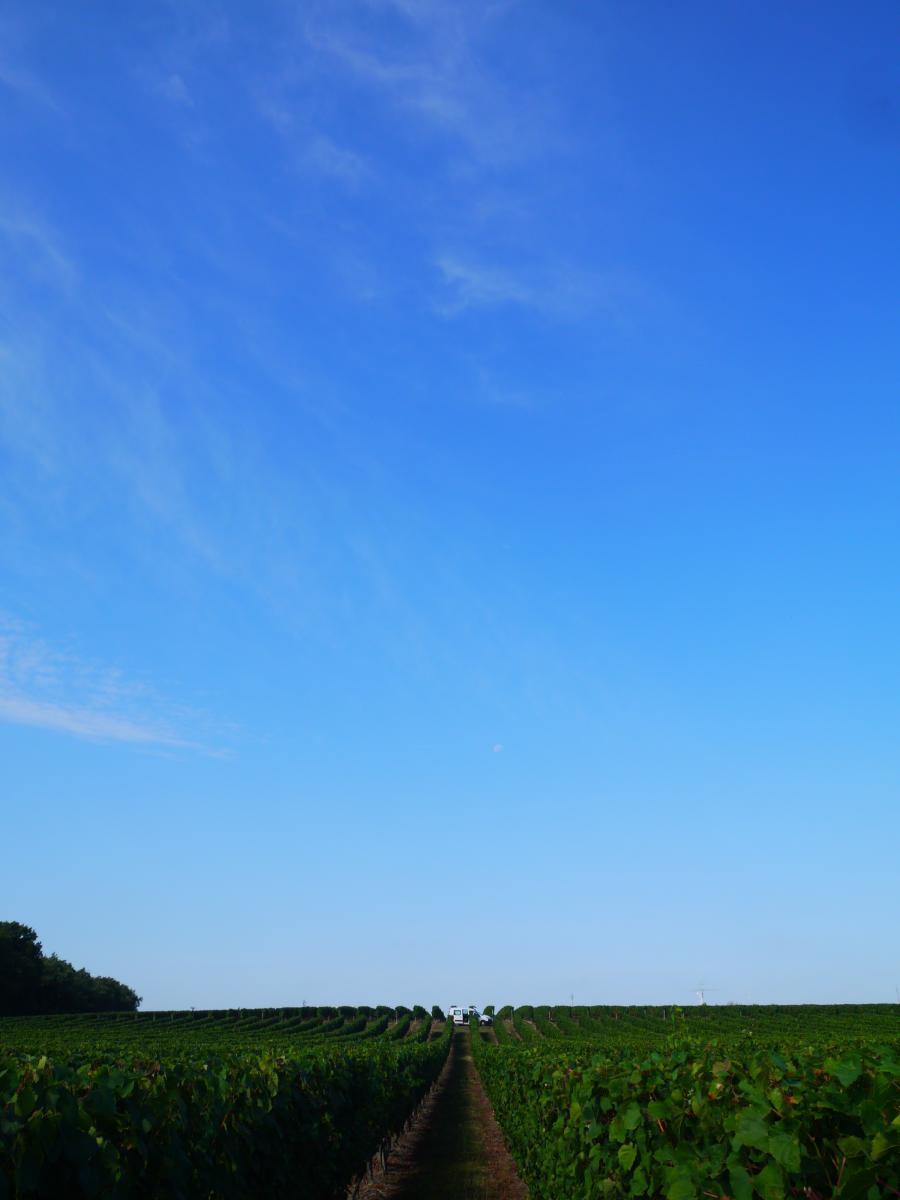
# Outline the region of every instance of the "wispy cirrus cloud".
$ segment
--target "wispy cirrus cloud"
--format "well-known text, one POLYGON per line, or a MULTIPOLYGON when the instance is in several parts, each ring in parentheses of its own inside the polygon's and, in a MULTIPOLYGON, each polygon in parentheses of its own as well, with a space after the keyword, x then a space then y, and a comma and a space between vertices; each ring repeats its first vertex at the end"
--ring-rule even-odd
POLYGON ((88 663, 71 653, 54 649, 23 622, 7 614, 0 614, 0 721, 54 731, 97 742, 126 744, 160 750, 186 750, 219 756, 223 751, 209 748, 186 734, 184 727, 192 714, 163 703, 145 686, 127 680, 121 672, 88 663))
POLYGON ((33 278, 49 282, 62 290, 70 289, 76 278, 76 269, 72 260, 61 247, 61 242, 56 232, 32 212, 18 205, 4 203, 0 208, 0 250, 15 259, 19 268, 33 278))
POLYGON ((302 162, 318 173, 338 180, 352 187, 356 187, 371 174, 371 170, 363 156, 339 144, 325 135, 318 134, 311 139, 302 156, 302 162))
MULTIPOLYGON (((549 202, 549 162, 564 162, 574 151, 571 121, 564 121, 555 89, 547 82, 548 62, 532 45, 528 59, 513 69, 498 69, 498 51, 509 57, 509 40, 521 36, 522 18, 515 16, 516 2, 478 5, 465 0, 367 0, 363 5, 338 2, 311 6, 295 29, 284 69, 264 80, 260 109, 282 136, 302 147, 307 165, 352 187, 379 178, 386 203, 415 235, 407 242, 420 261, 411 264, 421 300, 442 318, 476 308, 516 307, 555 321, 576 321, 594 315, 613 325, 626 322, 638 299, 633 282, 597 257, 585 263, 568 254, 556 218, 558 197, 549 202), (322 134, 309 150, 312 123, 330 121, 354 132, 353 149, 322 134), (392 141, 368 145, 371 128, 395 130, 392 141), (364 107, 379 115, 375 124, 346 118, 364 107), (436 296, 433 284, 435 267, 441 282, 436 296)), ((357 257, 379 254, 375 241, 357 248, 357 257)))
POLYGON ((445 290, 445 296, 440 307, 443 312, 450 314, 460 312, 467 308, 494 305, 516 305, 539 308, 541 301, 540 294, 534 286, 526 282, 514 272, 447 254, 440 256, 435 263, 445 290))
POLYGON ((193 107, 194 103, 192 96, 182 76, 177 71, 167 75, 158 86, 159 93, 173 105, 193 107))
MULTIPOLYGON (((199 5, 197 22, 177 20, 164 51, 157 45, 145 70, 171 102, 173 118, 182 132, 222 112, 222 95, 215 82, 229 73, 229 106, 244 103, 281 146, 271 168, 290 200, 268 214, 271 228, 282 230, 351 296, 367 304, 390 293, 445 318, 476 307, 515 306, 560 322, 594 314, 616 325, 636 298, 630 283, 609 270, 602 248, 589 252, 591 263, 570 250, 558 220, 560 198, 554 188, 580 147, 556 81, 554 54, 522 35, 529 21, 517 0, 481 4, 466 0, 314 0, 297 11, 278 4, 266 10, 261 33, 236 12, 225 28, 209 6, 199 5), (383 248, 398 246, 397 227, 404 229, 405 270, 398 274, 396 256, 387 262, 383 248), (296 220, 296 176, 303 176, 304 220, 296 220), (373 206, 362 222, 352 205, 364 193, 373 206), (231 54, 236 43, 250 47, 236 67, 231 54), (440 274, 440 296, 434 297, 434 265, 440 274), (329 208, 320 208, 317 189, 329 197, 329 208)), ((205 151, 215 156, 215 137, 205 151)))
POLYGON ((303 29, 307 43, 319 57, 328 59, 357 83, 369 87, 431 129, 457 139, 482 165, 498 168, 533 156, 550 136, 546 103, 508 86, 486 64, 482 49, 510 5, 483 5, 427 0, 379 0, 368 7, 398 20, 404 35, 388 39, 380 32, 367 37, 355 11, 336 4, 309 17, 303 29))
POLYGON ((290 85, 284 80, 267 78, 257 82, 253 88, 253 100, 257 113, 283 140, 289 149, 289 161, 294 168, 322 179, 336 181, 354 190, 363 183, 376 177, 370 158, 314 124, 292 95, 290 85))
POLYGON ((454 316, 472 308, 514 306, 533 310, 551 318, 577 320, 599 312, 614 320, 634 307, 639 288, 624 276, 588 272, 566 263, 538 264, 534 266, 512 268, 484 262, 472 256, 444 253, 434 261, 443 288, 436 307, 444 316, 454 316))
POLYGON ((54 111, 58 111, 58 105, 49 91, 37 77, 20 67, 0 58, 0 85, 24 99, 38 104, 54 111))
POLYGON ((18 19, 11 10, 0 19, 0 89, 13 94, 22 102, 39 106, 56 113, 60 111, 56 98, 28 61, 28 53, 31 30, 27 21, 18 19))
POLYGON ((93 709, 34 700, 22 695, 4 695, 0 692, 0 719, 9 723, 48 729, 96 741, 110 741, 182 749, 199 749, 195 744, 174 735, 171 731, 93 709))

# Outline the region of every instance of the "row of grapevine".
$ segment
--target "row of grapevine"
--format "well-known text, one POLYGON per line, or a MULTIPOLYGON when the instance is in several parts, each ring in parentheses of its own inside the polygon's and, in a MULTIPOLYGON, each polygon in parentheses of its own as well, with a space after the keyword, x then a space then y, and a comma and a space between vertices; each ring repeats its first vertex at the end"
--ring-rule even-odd
POLYGON ((342 1194, 386 1138, 398 1132, 441 1068, 449 1048, 450 1027, 434 1041, 374 1039, 336 1046, 323 1044, 301 1049, 290 1059, 265 1052, 127 1060, 118 1055, 75 1054, 55 1059, 0 1049, 0 1200, 29 1200, 51 1196, 145 1200, 165 1195, 178 1200, 213 1196, 225 1200, 264 1195, 273 1200, 301 1195, 312 1200, 332 1200, 342 1194))
POLYGON ((41 1016, 0 1019, 0 1047, 40 1054, 66 1054, 76 1049, 83 1052, 116 1052, 163 1056, 184 1052, 227 1053, 275 1048, 285 1056, 299 1047, 374 1039, 384 1036, 397 1041, 430 1025, 432 1019, 420 1005, 413 1010, 370 1007, 310 1010, 240 1010, 203 1014, 179 1011, 163 1014, 95 1014, 71 1016, 41 1016))
MULTIPOLYGON (((855 1022, 856 1036, 845 1036, 839 1015, 808 1009, 801 1040, 796 1011, 770 1015, 763 1037, 734 1022, 731 1038, 694 1039, 681 1023, 667 1039, 651 1039, 636 1020, 626 1049, 615 1032, 604 1043, 596 1027, 610 1024, 599 1016, 558 1009, 558 1016, 536 1007, 529 1012, 501 1010, 493 1039, 472 1031, 477 1066, 511 1150, 535 1200, 592 1200, 596 1197, 664 1197, 669 1200, 729 1197, 739 1200, 785 1200, 789 1197, 877 1200, 900 1193, 900 1059, 896 1010, 882 1023, 875 1019, 875 1032, 887 1035, 882 1046, 873 1041, 865 1020, 855 1022), (782 1033, 780 1048, 772 1046, 779 1023, 782 1033)), ((731 1028, 731 1017, 705 1012, 705 1023, 731 1028)))
POLYGON ((495 1023, 500 1038, 508 1033, 512 1039, 526 1044, 547 1041, 591 1040, 605 1047, 617 1047, 636 1051, 666 1044, 674 1033, 733 1042, 749 1039, 774 1046, 825 1044, 857 1044, 900 1041, 900 1005, 823 1005, 695 1006, 687 1009, 674 1006, 568 1006, 524 1005, 514 1009, 509 1005, 498 1010, 495 1023))

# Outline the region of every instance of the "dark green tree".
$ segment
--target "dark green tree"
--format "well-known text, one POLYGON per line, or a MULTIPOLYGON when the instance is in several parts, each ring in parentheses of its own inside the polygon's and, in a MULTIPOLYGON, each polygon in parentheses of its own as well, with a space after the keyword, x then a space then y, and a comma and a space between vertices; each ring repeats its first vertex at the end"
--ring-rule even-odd
POLYGON ((13 1015, 38 1011, 42 972, 42 947, 33 929, 18 922, 0 922, 0 1014, 13 1015))
POLYGON ((44 956, 35 930, 16 922, 0 922, 0 1015, 15 1015, 115 1011, 136 1011, 141 999, 132 988, 109 977, 95 977, 83 969, 78 969, 56 955, 44 956))

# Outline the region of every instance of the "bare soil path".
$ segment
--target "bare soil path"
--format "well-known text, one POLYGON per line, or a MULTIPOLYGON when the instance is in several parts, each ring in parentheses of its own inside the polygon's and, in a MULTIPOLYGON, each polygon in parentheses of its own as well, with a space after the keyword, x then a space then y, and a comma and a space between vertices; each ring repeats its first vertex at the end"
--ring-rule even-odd
POLYGON ((359 1187, 359 1200, 527 1200, 528 1191, 518 1176, 473 1063, 469 1029, 455 1031, 447 1068, 409 1133, 403 1136, 389 1157, 386 1168, 359 1187))

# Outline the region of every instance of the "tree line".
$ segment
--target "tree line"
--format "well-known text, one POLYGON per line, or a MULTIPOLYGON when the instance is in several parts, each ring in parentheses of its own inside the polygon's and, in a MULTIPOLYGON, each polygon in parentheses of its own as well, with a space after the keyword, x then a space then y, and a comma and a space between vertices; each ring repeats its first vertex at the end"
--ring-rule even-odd
POLYGON ((55 954, 45 955, 35 930, 16 921, 0 921, 0 1015, 20 1015, 117 1011, 135 1011, 142 1000, 133 989, 113 978, 93 976, 84 969, 78 969, 55 954))

